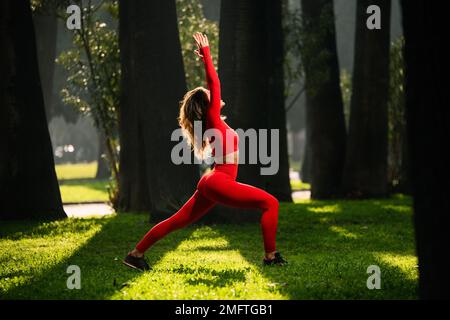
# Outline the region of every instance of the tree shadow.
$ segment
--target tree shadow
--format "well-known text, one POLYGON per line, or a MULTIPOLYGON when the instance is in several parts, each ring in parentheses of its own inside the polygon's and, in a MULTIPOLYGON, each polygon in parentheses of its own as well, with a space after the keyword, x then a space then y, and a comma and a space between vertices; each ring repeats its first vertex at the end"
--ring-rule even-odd
POLYGON ((12 240, 16 240, 20 239, 24 237, 29 237, 35 234, 40 234, 45 235, 51 232, 51 229, 55 229, 56 227, 45 225, 55 220, 8 220, 6 221, 1 221, 0 228, 0 238, 7 238, 12 240))
MULTIPOLYGON (((58 261, 51 261, 43 269, 14 272, 10 275, 19 275, 26 276, 27 280, 22 283, 7 290, 1 299, 106 299, 118 291, 135 278, 142 275, 140 271, 129 268, 122 264, 122 259, 154 224, 148 224, 148 216, 122 213, 111 217, 103 218, 65 219, 69 221, 74 220, 80 225, 78 231, 84 228, 88 229, 95 226, 101 229, 68 256, 58 261), (81 289, 67 289, 67 279, 71 274, 66 272, 69 265, 76 265, 80 267, 81 273, 81 289)), ((172 233, 152 247, 152 254, 148 259, 150 265, 154 265, 169 251, 173 250, 194 231, 191 227, 172 233)), ((32 235, 36 237, 48 235, 55 231, 55 227, 37 223, 30 223, 32 230, 25 231, 25 234, 32 235)), ((13 238, 20 239, 19 234, 13 234, 13 238)), ((59 244, 55 243, 55 248, 59 244)))

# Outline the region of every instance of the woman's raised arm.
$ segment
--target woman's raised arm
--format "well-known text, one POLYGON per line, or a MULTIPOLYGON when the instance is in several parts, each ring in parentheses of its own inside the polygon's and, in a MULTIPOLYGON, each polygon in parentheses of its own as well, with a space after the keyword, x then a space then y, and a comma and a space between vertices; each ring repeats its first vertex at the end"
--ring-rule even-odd
POLYGON ((201 33, 197 33, 193 36, 197 43, 199 49, 195 51, 202 59, 204 63, 206 75, 207 85, 210 92, 210 106, 209 111, 213 117, 220 118, 221 92, 220 81, 214 66, 211 56, 209 44, 206 35, 202 35, 201 33))

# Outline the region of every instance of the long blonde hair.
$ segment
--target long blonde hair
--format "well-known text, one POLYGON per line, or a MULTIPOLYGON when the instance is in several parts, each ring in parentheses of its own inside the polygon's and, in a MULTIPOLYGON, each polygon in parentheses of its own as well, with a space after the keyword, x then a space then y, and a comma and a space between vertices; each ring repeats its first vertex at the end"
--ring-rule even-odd
POLYGON ((197 87, 187 92, 179 103, 180 107, 178 122, 182 129, 183 135, 186 138, 189 145, 194 152, 195 156, 200 159, 205 159, 209 145, 208 139, 203 139, 203 135, 206 129, 206 114, 209 103, 209 100, 205 88, 201 87, 197 87), (194 132, 194 121, 202 121, 202 129, 201 136, 196 136, 194 132))

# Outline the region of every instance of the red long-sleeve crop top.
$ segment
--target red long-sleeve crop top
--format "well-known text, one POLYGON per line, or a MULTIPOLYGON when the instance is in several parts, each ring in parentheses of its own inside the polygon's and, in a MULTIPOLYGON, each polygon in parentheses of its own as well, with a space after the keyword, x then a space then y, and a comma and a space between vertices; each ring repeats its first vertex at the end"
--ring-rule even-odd
MULTIPOLYGON (((237 133, 225 123, 220 114, 221 104, 221 90, 220 81, 212 61, 209 45, 200 49, 203 56, 203 60, 205 67, 207 84, 210 91, 210 104, 207 111, 206 124, 206 129, 214 128, 218 130, 217 134, 218 134, 217 138, 221 138, 222 150, 222 156, 234 152, 238 150, 239 140, 237 133), (228 145, 231 143, 232 141, 232 145, 228 145)), ((215 136, 211 136, 210 142, 212 149, 212 156, 216 156, 215 149, 215 145, 219 146, 219 141, 215 142, 215 136)))

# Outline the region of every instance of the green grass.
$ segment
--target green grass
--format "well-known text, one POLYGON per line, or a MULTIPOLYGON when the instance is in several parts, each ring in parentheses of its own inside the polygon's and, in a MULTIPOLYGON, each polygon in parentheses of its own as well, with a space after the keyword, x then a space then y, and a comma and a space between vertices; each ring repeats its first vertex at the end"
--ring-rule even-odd
POLYGON ((60 190, 63 203, 70 203, 74 202, 78 203, 89 202, 105 202, 109 200, 107 189, 108 185, 108 180, 100 180, 89 179, 85 180, 65 180, 59 182, 60 186, 60 190))
POLYGON ((92 162, 90 163, 68 164, 55 165, 55 168, 59 182, 61 195, 63 203, 104 202, 109 200, 107 188, 108 186, 108 180, 99 180, 95 179, 97 167, 97 162, 92 162))
POLYGON ((55 165, 56 174, 59 180, 82 179, 95 178, 97 170, 97 162, 91 162, 89 163, 65 164, 55 165))
POLYGON ((9 222, 0 224, 0 299, 416 299, 418 270, 415 252, 410 198, 398 196, 387 200, 343 201, 306 201, 293 204, 281 203, 280 208, 277 241, 278 248, 289 261, 289 265, 284 267, 264 267, 260 264, 263 253, 261 230, 258 224, 191 226, 174 232, 158 242, 146 253, 153 270, 142 273, 121 265, 121 259, 151 226, 147 214, 120 214, 102 218, 70 219, 54 222, 9 222), (81 290, 70 290, 66 288, 68 265, 78 265, 81 269, 81 290), (369 265, 378 265, 381 269, 381 290, 368 290, 366 284, 368 275, 366 271, 369 265))
POLYGON ((292 191, 309 190, 310 190, 310 185, 309 183, 305 183, 300 180, 296 180, 292 179, 290 180, 292 191))

